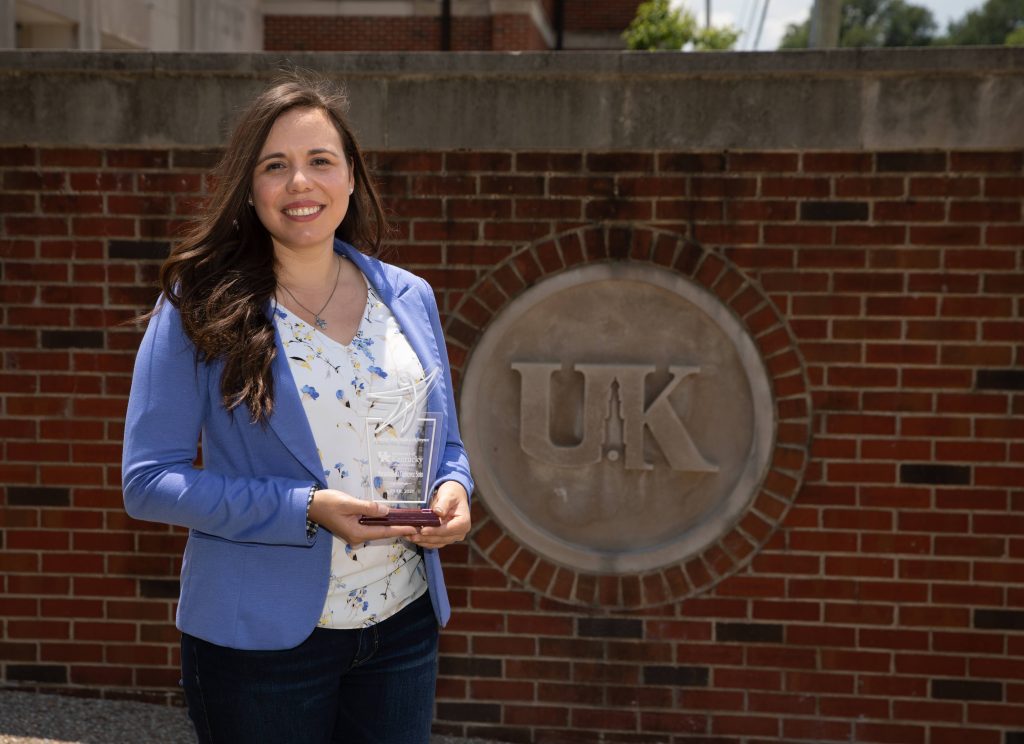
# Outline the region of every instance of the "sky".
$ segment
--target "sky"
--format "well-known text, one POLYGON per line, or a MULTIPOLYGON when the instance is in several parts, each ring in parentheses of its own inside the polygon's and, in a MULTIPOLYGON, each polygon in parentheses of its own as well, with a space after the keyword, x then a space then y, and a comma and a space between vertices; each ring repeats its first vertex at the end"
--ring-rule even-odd
MULTIPOLYGON (((763 51, 776 50, 789 23, 801 23, 809 17, 814 0, 712 0, 712 25, 732 25, 742 30, 749 29, 749 33, 743 33, 735 46, 736 50, 752 50, 764 3, 768 1, 769 5, 758 49, 763 51)), ((980 7, 984 0, 907 0, 912 4, 925 6, 932 11, 940 33, 944 32, 949 20, 959 20, 968 11, 980 7)), ((688 8, 703 22, 705 14, 705 0, 674 0, 673 4, 688 8)))

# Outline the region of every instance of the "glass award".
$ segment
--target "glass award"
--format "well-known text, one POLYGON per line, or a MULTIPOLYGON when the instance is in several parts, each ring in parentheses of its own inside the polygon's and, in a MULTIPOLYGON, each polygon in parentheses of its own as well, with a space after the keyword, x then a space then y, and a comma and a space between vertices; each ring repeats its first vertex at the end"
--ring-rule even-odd
POLYGON ((440 519, 429 507, 432 483, 439 456, 440 414, 427 413, 421 417, 414 417, 403 420, 376 418, 366 418, 368 478, 364 484, 364 498, 386 504, 390 512, 384 517, 360 517, 359 522, 365 525, 390 526, 440 526, 440 519))

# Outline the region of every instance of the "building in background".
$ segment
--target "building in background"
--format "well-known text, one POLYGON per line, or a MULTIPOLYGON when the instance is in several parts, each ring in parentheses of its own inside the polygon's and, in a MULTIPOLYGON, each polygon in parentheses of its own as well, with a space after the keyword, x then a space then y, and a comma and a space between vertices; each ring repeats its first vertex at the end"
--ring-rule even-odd
POLYGON ((205 51, 256 51, 261 48, 262 17, 258 0, 0 0, 0 48, 106 50, 205 51))
POLYGON ((0 48, 49 49, 188 51, 495 51, 612 49, 624 47, 621 34, 633 17, 640 0, 389 0, 125 0, 0 0, 0 48))

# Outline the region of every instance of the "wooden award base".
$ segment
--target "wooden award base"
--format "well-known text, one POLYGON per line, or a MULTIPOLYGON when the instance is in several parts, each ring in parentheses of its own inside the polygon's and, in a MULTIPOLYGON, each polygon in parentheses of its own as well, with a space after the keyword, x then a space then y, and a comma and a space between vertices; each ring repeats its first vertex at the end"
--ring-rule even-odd
POLYGON ((440 519, 431 509, 391 509, 386 516, 378 517, 361 516, 359 520, 359 524, 377 526, 423 526, 436 527, 440 526, 440 519))

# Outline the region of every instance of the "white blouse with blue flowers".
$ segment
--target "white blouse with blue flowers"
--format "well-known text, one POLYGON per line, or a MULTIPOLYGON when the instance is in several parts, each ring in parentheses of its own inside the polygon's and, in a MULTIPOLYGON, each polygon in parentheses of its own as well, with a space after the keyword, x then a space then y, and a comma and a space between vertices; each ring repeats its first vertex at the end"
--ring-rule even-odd
MULTIPOLYGON (((359 328, 349 345, 338 343, 278 304, 274 317, 318 449, 326 486, 360 498, 369 498, 374 483, 368 460, 367 418, 390 418, 398 407, 416 416, 423 416, 426 396, 422 394, 425 372, 391 312, 370 285, 367 302, 359 328)), ((318 627, 347 629, 364 627, 386 619, 423 594, 427 588, 425 570, 417 547, 401 539, 379 540, 352 546, 334 536, 328 593, 318 627)))

